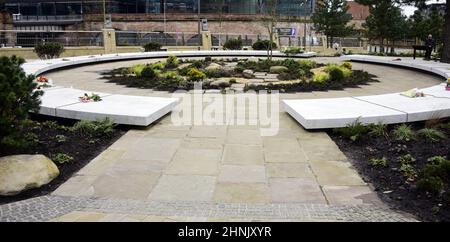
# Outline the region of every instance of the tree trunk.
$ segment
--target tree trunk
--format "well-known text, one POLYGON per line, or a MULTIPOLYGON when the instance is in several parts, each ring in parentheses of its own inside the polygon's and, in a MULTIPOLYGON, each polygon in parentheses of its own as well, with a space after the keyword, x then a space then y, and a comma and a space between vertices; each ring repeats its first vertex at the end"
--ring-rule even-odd
POLYGON ((446 63, 450 63, 450 0, 447 0, 446 7, 447 8, 446 15, 445 23, 444 36, 444 44, 442 52, 442 56, 441 61, 446 63))

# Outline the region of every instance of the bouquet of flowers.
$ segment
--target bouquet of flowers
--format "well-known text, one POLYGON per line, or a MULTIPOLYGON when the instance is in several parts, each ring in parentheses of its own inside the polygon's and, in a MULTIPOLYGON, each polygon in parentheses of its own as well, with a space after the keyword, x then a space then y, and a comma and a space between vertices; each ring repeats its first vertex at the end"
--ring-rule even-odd
POLYGON ((450 78, 448 78, 447 81, 446 86, 446 90, 449 91, 450 91, 450 78))
POLYGON ((102 101, 101 97, 97 94, 91 93, 93 94, 89 95, 86 93, 81 97, 79 97, 80 102, 85 103, 90 102, 94 101, 92 102, 97 102, 102 101))
POLYGON ((52 84, 51 80, 46 77, 47 76, 41 75, 37 77, 35 81, 36 81, 38 85, 36 89, 41 90, 43 88, 47 88, 52 86, 52 84))
POLYGON ((406 96, 404 97, 414 98, 421 97, 425 97, 425 94, 417 88, 415 88, 410 90, 400 93, 402 94, 400 95, 406 96))

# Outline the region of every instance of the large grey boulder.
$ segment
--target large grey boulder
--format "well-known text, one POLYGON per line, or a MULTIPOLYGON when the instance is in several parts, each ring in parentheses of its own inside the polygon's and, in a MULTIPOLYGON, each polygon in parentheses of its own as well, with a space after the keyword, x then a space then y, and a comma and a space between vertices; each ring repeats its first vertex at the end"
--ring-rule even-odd
POLYGON ((244 70, 242 73, 243 77, 248 78, 253 78, 254 76, 254 71, 247 69, 248 70, 244 70))
POLYGON ((271 67, 270 68, 270 73, 275 74, 280 74, 288 71, 289 69, 287 67, 283 66, 273 66, 271 67))
POLYGON ((15 155, 11 156, 0 157, 0 195, 5 196, 10 196, 15 195, 25 190, 40 187, 47 184, 59 175, 59 171, 57 167, 50 159, 43 155, 15 155))
POLYGON ((222 66, 216 63, 212 63, 204 69, 207 71, 217 71, 223 68, 222 67, 222 66))

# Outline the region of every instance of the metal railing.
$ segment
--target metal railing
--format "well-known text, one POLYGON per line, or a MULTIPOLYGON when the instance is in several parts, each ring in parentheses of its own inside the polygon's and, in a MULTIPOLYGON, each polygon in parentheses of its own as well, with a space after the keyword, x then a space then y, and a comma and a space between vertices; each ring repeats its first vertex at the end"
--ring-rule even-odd
POLYGON ((103 33, 100 31, 32 31, 10 31, 4 30, 0 32, 0 45, 3 47, 33 47, 40 43, 47 42, 55 42, 60 43, 67 47, 80 46, 103 46, 103 33))
POLYGON ((16 23, 32 23, 34 22, 38 23, 47 22, 79 22, 83 21, 83 16, 81 15, 60 15, 40 16, 19 15, 13 15, 13 22, 16 23))
POLYGON ((159 43, 164 46, 197 46, 201 45, 201 41, 200 37, 198 33, 192 32, 165 32, 167 33, 159 32, 147 32, 125 31, 116 31, 116 42, 117 46, 142 46, 150 42, 155 42, 159 43))

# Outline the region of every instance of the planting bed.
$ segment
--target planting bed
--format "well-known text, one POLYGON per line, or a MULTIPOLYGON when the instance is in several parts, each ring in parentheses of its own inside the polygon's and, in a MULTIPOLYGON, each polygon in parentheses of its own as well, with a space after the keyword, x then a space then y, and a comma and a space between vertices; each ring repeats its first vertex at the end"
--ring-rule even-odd
POLYGON ((141 64, 126 68, 120 68, 103 73, 103 77, 111 82, 130 87, 147 88, 161 90, 174 91, 178 89, 187 90, 193 89, 196 83, 202 83, 202 89, 216 89, 222 92, 235 91, 241 92, 251 90, 278 90, 282 92, 296 92, 340 89, 362 85, 375 81, 375 76, 360 70, 352 70, 352 65, 347 62, 343 64, 323 64, 308 60, 298 60, 289 58, 272 60, 251 58, 247 59, 230 58, 214 59, 209 57, 199 60, 179 59, 175 56, 170 56, 167 60, 149 64, 141 64))
POLYGON ((366 126, 354 125, 328 132, 328 133, 350 160, 365 180, 373 185, 380 197, 394 208, 408 212, 417 216, 424 221, 450 221, 450 162, 443 158, 450 158, 450 151, 449 140, 450 134, 449 123, 424 122, 411 124, 410 129, 406 125, 386 126, 380 125, 366 126), (418 131, 428 126, 428 132, 418 131))
POLYGON ((27 190, 15 196, 4 197, 0 196, 0 204, 3 204, 39 196, 47 195, 59 187, 63 183, 124 134, 126 129, 125 127, 118 127, 102 132, 100 127, 98 133, 93 133, 82 129, 76 130, 72 129, 77 125, 73 121, 61 120, 48 121, 47 117, 40 116, 34 117, 21 129, 21 136, 25 137, 27 141, 27 145, 20 148, 0 147, 0 156, 23 154, 42 154, 52 159, 59 169, 60 175, 48 184, 36 189, 27 190))

